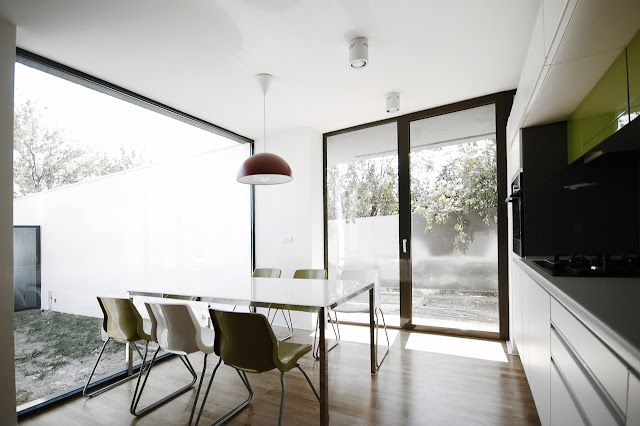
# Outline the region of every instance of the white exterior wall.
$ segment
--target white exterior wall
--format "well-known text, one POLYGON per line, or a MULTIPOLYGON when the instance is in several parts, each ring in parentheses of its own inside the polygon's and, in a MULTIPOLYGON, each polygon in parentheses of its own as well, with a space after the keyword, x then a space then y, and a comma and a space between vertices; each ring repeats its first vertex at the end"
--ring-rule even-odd
MULTIPOLYGON (((291 278, 295 270, 312 268, 323 269, 324 265, 323 185, 322 174, 322 135, 310 129, 296 129, 282 134, 268 137, 268 151, 282 156, 292 168, 293 180, 286 184, 270 186, 256 186, 255 267, 273 267, 282 269, 282 277, 291 278), (291 237, 291 243, 284 243, 284 237, 291 237)), ((295 328, 308 329, 315 327, 315 318, 310 314, 291 311, 295 328)), ((263 152, 263 144, 260 140, 256 145, 255 153, 263 152)), ((276 322, 277 326, 285 323, 276 322)), ((278 316, 277 321, 282 319, 278 316)))
POLYGON ((13 89, 16 40, 16 27, 0 18, 0 317, 0 339, 3 343, 4 348, 0 353, 0 395, 0 423, 6 425, 16 425, 15 385, 13 295, 13 244, 12 195, 13 112, 13 89))
POLYGON ((248 145, 233 147, 159 165, 140 168, 20 198, 14 201, 14 225, 41 225, 42 309, 49 309, 48 295, 51 291, 53 301, 51 308, 56 311, 98 317, 103 316, 95 296, 125 297, 127 290, 158 290, 176 288, 206 288, 208 282, 251 273, 249 187, 236 182, 236 172, 248 154, 248 145))

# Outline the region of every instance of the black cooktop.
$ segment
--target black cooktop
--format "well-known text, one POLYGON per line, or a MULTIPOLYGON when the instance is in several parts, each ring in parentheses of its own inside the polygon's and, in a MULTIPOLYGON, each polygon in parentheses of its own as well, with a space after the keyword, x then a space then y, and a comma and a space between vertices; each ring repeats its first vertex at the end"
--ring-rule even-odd
POLYGON ((555 255, 553 260, 534 260, 533 263, 546 272, 553 276, 608 277, 640 277, 640 258, 638 255, 618 254, 610 254, 606 255, 555 255))

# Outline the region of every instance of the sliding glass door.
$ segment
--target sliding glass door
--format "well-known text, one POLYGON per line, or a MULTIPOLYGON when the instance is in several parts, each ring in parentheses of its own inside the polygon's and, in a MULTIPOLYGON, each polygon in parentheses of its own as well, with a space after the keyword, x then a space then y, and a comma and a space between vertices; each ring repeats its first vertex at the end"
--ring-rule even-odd
POLYGON ((497 174, 495 120, 495 105, 478 107, 410 122, 410 132, 411 248, 412 324, 450 329, 477 330, 499 332, 498 301, 497 174))
MULTIPOLYGON (((372 268, 380 271, 382 308, 389 324, 409 329, 494 338, 506 338, 508 331, 508 300, 506 276, 507 251, 506 208, 499 200, 506 198, 505 126, 513 93, 505 92, 331 133, 324 135, 326 220, 325 258, 330 278, 338 278, 343 269, 372 268)), ((367 315, 358 314, 340 321, 367 322, 367 315)))

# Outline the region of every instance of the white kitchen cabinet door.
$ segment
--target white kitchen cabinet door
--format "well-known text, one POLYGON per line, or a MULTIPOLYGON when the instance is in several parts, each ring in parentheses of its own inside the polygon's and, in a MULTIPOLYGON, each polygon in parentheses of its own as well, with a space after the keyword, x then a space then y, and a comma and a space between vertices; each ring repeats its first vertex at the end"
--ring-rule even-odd
POLYGON ((545 64, 551 64, 569 23, 571 17, 579 0, 543 0, 543 18, 544 40, 545 64))
POLYGON ((640 379, 633 373, 629 371, 628 398, 627 407, 626 426, 640 426, 640 379))
POLYGON ((512 342, 521 358, 521 363, 524 352, 523 337, 523 315, 522 308, 523 310, 522 287, 522 270, 512 262, 511 274, 511 282, 512 318, 511 325, 513 328, 513 336, 514 342, 512 342))
POLYGON ((507 136, 511 141, 515 131, 523 126, 526 118, 525 116, 529 107, 533 104, 532 95, 540 77, 541 72, 544 66, 545 58, 544 54, 543 13, 542 5, 541 3, 533 30, 519 82, 509 118, 510 123, 507 136))
POLYGON ((550 324, 550 295, 532 279, 526 272, 522 276, 524 313, 523 320, 525 334, 526 355, 528 368, 527 375, 541 423, 545 426, 550 424, 550 380, 551 356, 550 347, 551 343, 550 324))
POLYGON ((551 384, 550 407, 550 424, 553 426, 567 426, 582 425, 586 424, 580 411, 559 372, 553 360, 551 363, 551 384))

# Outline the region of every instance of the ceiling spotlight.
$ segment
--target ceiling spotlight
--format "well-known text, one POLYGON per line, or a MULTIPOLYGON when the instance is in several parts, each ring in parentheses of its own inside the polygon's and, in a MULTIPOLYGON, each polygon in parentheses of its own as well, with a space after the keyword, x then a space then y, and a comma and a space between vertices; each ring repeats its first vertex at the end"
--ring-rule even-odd
POLYGON ((386 111, 389 113, 394 113, 399 111, 400 107, 400 97, 398 92, 391 92, 386 95, 386 102, 385 100, 386 107, 386 111))
POLYGON ((356 69, 363 68, 368 64, 368 42, 367 38, 363 37, 359 37, 351 40, 349 47, 349 62, 351 67, 356 69))

